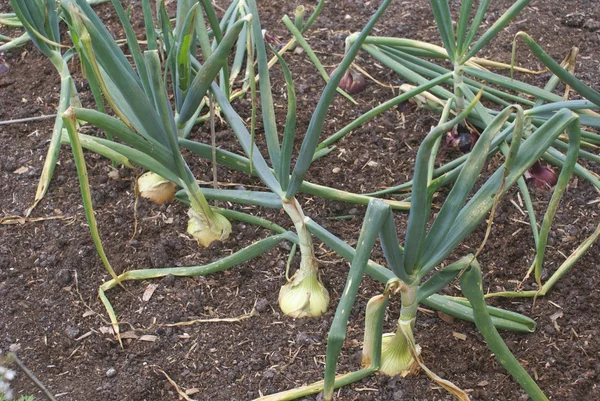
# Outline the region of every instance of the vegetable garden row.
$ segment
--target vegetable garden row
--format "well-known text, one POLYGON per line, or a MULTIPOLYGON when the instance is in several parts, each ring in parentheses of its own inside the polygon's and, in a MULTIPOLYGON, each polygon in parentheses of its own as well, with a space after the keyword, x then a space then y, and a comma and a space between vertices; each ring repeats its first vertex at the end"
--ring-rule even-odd
POLYGON ((414 336, 419 305, 474 323, 497 360, 534 401, 548 399, 528 369, 524 368, 502 339, 502 331, 532 333, 537 323, 523 314, 487 305, 486 300, 493 297, 537 299, 550 294, 554 285, 572 269, 600 236, 600 224, 547 278, 542 275, 551 228, 573 175, 600 189, 599 176, 587 168, 600 159, 594 152, 600 144, 600 93, 574 77, 576 51, 558 63, 525 31, 514 36, 512 63, 505 64, 476 56, 531 3, 527 0, 517 1, 484 30, 489 1, 463 0, 455 11, 446 0, 429 1, 443 46, 405 38, 376 36, 376 27, 392 0, 383 0, 361 32, 347 36, 342 62, 329 74, 304 36, 328 4, 323 0, 309 10, 299 6, 295 15, 282 18, 291 38, 284 44, 263 29, 256 0, 233 0, 226 10, 218 10, 210 0, 178 0, 175 18, 171 18, 163 1, 142 0, 144 39, 140 39, 120 1, 111 0, 126 36, 126 43, 116 40, 95 12, 92 3, 84 0, 37 0, 29 2, 10 0, 14 15, 0 15, 1 23, 24 27, 26 33, 4 45, 13 48, 31 41, 51 61, 61 79, 60 100, 51 140, 33 205, 25 212, 28 218, 48 194, 61 147, 69 147, 75 162, 85 214, 96 251, 110 277, 97 290, 121 347, 122 323, 110 299, 112 293, 125 290, 128 281, 208 275, 238 266, 288 241, 292 246, 279 296, 279 308, 289 319, 318 318, 328 310, 331 294, 321 280, 314 244, 315 238, 351 264, 328 336, 324 380, 257 398, 261 400, 290 400, 322 392, 325 400, 334 399, 334 390, 378 372, 391 376, 425 375, 460 400, 470 400, 467 392, 429 369, 414 336), (148 171, 137 179, 136 193, 159 204, 177 201, 189 206, 187 232, 203 248, 216 241, 232 242, 232 220, 268 229, 272 235, 203 266, 131 269, 117 275, 104 248, 96 219, 86 163, 88 151, 103 156, 120 168, 140 167, 148 171), (411 180, 369 194, 352 193, 307 181, 306 176, 315 160, 331 157, 337 142, 357 128, 393 108, 408 105, 439 117, 419 146, 411 180), (515 187, 523 202, 536 254, 523 278, 530 290, 485 292, 479 258, 496 239, 491 233, 496 211, 503 196, 515 187), (399 94, 378 105, 333 134, 324 129, 334 97, 344 96, 350 105, 370 77, 355 60, 359 54, 394 72, 402 83, 399 94), (353 246, 314 221, 297 198, 301 194, 367 206, 357 244, 353 246), (336 370, 354 303, 365 275, 381 282, 381 294, 370 299, 365 314, 361 369, 345 374, 336 370), (294 73, 285 62, 292 50, 304 53, 327 82, 314 109, 306 131, 298 129, 294 73), (536 73, 516 66, 516 47, 525 46, 552 75, 543 88, 514 79, 513 72, 536 73), (216 165, 252 176, 267 190, 229 189, 217 186, 216 165), (292 231, 259 216, 212 205, 212 201, 280 210, 289 217, 292 231), (287 100, 285 124, 278 125, 270 75, 279 68, 285 79, 287 100), (77 60, 93 95, 95 107, 83 107, 69 69, 71 59, 77 60), (215 120, 224 119, 244 154, 219 149, 215 140, 215 120), (214 187, 201 186, 189 162, 190 155, 212 162, 214 187), (449 259, 472 232, 483 225, 487 231, 478 249, 455 260, 449 259), (382 333, 387 304, 394 297, 401 301, 394 333, 382 333), (537 220, 531 190, 552 191, 541 219, 537 220), (194 139, 193 130, 199 123, 212 132, 210 143, 194 139), (459 148, 463 155, 438 164, 440 152, 447 147, 459 148), (252 107, 248 121, 240 115, 238 99, 250 99, 252 107), (408 214, 406 232, 398 232, 395 215, 408 214), (371 261, 372 250, 380 245, 387 264, 371 261), (440 291, 457 284, 463 296, 441 295, 440 291), (291 261, 299 251, 300 267, 290 275, 291 261), (83 127, 95 127, 103 136, 82 133, 83 127), (432 206, 439 193, 446 193, 442 205, 432 206), (68 29, 70 42, 61 41, 62 29, 68 29), (556 94, 559 85, 566 85, 566 94, 556 94))

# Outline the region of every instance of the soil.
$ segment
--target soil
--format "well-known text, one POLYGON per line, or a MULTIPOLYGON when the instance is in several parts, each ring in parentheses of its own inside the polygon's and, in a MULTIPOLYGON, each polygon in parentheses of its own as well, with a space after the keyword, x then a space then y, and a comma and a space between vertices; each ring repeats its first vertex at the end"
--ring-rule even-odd
MULTIPOLYGON (((224 272, 204 277, 131 282, 107 293, 126 333, 132 334, 122 349, 110 332, 106 314, 96 290, 108 277, 96 253, 85 222, 74 162, 68 148, 62 149, 51 189, 32 215, 40 221, 0 226, 0 349, 6 351, 11 344, 20 344, 19 357, 60 401, 177 400, 178 394, 162 372, 198 400, 248 400, 322 379, 327 335, 349 265, 316 241, 322 277, 332 299, 329 311, 321 318, 294 320, 282 316, 277 305, 278 290, 283 283, 289 246, 285 243, 262 256, 224 272), (259 314, 237 322, 215 322, 173 327, 164 325, 196 319, 231 318, 248 314, 254 307, 259 314), (149 285, 158 285, 150 301, 141 300, 149 285)), ((512 351, 552 400, 600 399, 599 291, 600 271, 598 246, 594 246, 546 297, 536 300, 493 300, 489 303, 533 317, 538 325, 534 334, 501 333, 512 351)), ((107 160, 88 152, 86 156, 98 225, 108 257, 116 271, 156 267, 200 265, 227 255, 269 234, 262 229, 234 222, 231 239, 202 250, 185 234, 186 208, 177 202, 160 207, 141 199, 137 206, 137 231, 134 236, 134 182, 137 171, 114 169, 107 160)), ((437 117, 422 110, 392 110, 365 125, 338 143, 335 151, 312 165, 308 180, 361 194, 410 180, 417 146, 437 117)), ((416 336, 428 368, 469 392, 473 400, 524 400, 529 399, 495 359, 472 323, 440 318, 437 314, 423 309, 417 319, 416 336)), ((524 29, 556 59, 561 61, 573 45, 580 49, 576 75, 590 86, 600 89, 600 6, 594 1, 534 1, 479 56, 509 62, 513 34, 524 29)), ((20 216, 32 202, 51 132, 53 119, 23 124, 0 125, 0 217, 20 216)), ((55 113, 60 80, 49 61, 30 44, 2 55, 10 69, 0 77, 0 121, 55 113)), ((488 245, 478 259, 483 267, 485 290, 516 290, 534 256, 533 242, 514 190, 501 201, 488 245)), ((563 200, 551 234, 544 275, 551 274, 598 224, 597 193, 589 183, 573 178, 563 200)), ((328 69, 340 62, 345 36, 362 28, 379 3, 375 1, 343 0, 327 2, 322 14, 306 37, 328 69)), ((449 400, 453 398, 424 375, 402 379, 376 374, 336 392, 338 400, 449 400)), ((394 2, 376 28, 376 34, 440 42, 428 1, 412 2, 394 2)), ((351 244, 357 240, 365 208, 303 195, 299 198, 306 214, 351 244)), ((293 73, 298 95, 298 133, 304 132, 324 84, 305 55, 289 53, 285 56, 293 73)), ((382 291, 382 285, 366 277, 353 310, 337 371, 346 372, 359 369, 365 305, 370 297, 382 291)), ((393 96, 390 89, 370 82, 367 90, 357 95, 358 106, 338 97, 333 104, 323 134, 331 134, 367 110, 393 96)), ((289 37, 279 19, 285 14, 292 15, 299 1, 260 0, 261 19, 265 28, 282 39, 289 37)), ((359 63, 382 83, 397 85, 399 78, 362 53, 359 63)), ((285 119, 284 79, 276 67, 272 76, 280 125, 285 119)), ((256 179, 219 167, 219 181, 249 187, 262 185, 256 179)), ((481 225, 451 257, 455 258, 478 248, 486 229, 481 225)), ((95 7, 116 37, 124 37, 110 4, 95 7)), ((287 217, 271 210, 244 206, 244 210, 291 228, 287 217)), ((224 125, 217 125, 217 140, 220 147, 236 150, 233 133, 224 125)), ((42 395, 22 373, 12 384, 18 394, 42 395)), ((210 165, 188 155, 187 159, 200 180, 210 180, 210 165)), ((84 104, 92 101, 76 62, 70 63, 84 104)), ((485 25, 491 24, 512 1, 493 1, 485 25)), ((522 66, 537 69, 541 65, 520 45, 517 59, 522 66)), ((543 190, 532 194, 540 217, 551 195, 543 190)), ((393 330, 399 306, 393 301, 386 316, 386 330, 393 330)), ((398 231, 402 238, 408 215, 396 212, 398 231)), ((193 138, 208 141, 208 126, 198 126, 193 138)), ((541 86, 550 75, 518 77, 541 86)), ((141 30, 139 1, 132 8, 136 28, 141 30)), ((445 149, 441 158, 449 160, 457 155, 445 149)), ((247 101, 239 101, 235 106, 247 113, 247 101)), ((16 35, 18 31, 3 27, 0 33, 16 35)), ((381 252, 375 251, 372 259, 383 263, 381 252)), ((445 293, 458 294, 457 287, 450 287, 445 293)), ((0 12, 9 12, 8 4, 1 4, 0 12)), ((598 166, 589 164, 588 168, 600 174, 598 166)), ((523 288, 535 288, 530 279, 523 288)))

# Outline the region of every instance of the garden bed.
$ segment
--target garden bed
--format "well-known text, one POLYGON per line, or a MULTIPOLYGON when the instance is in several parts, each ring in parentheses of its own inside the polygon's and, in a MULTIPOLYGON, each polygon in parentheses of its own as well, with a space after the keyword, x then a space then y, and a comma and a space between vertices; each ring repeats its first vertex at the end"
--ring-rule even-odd
MULTIPOLYGON (((283 283, 289 246, 285 243, 264 255, 225 272, 197 278, 168 278, 145 282, 131 282, 107 292, 128 337, 120 348, 96 291, 99 285, 109 278, 96 253, 85 221, 75 167, 69 148, 63 148, 51 188, 26 224, 0 225, 0 349, 19 343, 21 359, 60 400, 178 400, 178 395, 163 373, 199 400, 248 400, 322 379, 327 333, 348 272, 348 263, 317 242, 322 277, 333 302, 323 318, 293 320, 280 314, 277 303, 278 290, 283 283), (212 322, 173 327, 167 325, 197 319, 237 318, 237 322, 212 322), (150 285, 158 285, 148 301, 141 299, 150 285)), ((534 334, 502 333, 508 346, 552 400, 600 399, 599 291, 600 255, 596 244, 544 299, 494 300, 489 303, 533 317, 539 326, 534 334)), ((159 207, 141 198, 134 214, 134 170, 114 170, 108 160, 86 152, 93 199, 101 236, 110 261, 117 272, 152 267, 200 265, 227 255, 267 235, 265 230, 235 222, 230 240, 201 250, 185 233, 186 209, 177 203, 159 207)), ((438 118, 429 112, 407 108, 391 110, 347 136, 332 153, 312 164, 308 180, 359 194, 410 180, 418 144, 438 118)), ((527 396, 494 359, 474 325, 422 310, 417 321, 416 340, 423 348, 423 359, 430 369, 469 392, 473 400, 527 400, 527 396)), ((557 60, 562 60, 573 45, 580 49, 576 75, 592 88, 600 89, 600 7, 593 1, 533 1, 479 56, 509 62, 513 35, 521 29, 527 32, 557 60)), ((53 119, 27 124, 0 125, 0 218, 21 215, 32 202, 52 128, 53 119)), ((515 290, 535 255, 531 232, 519 207, 517 192, 511 190, 499 205, 490 239, 479 259, 484 275, 484 291, 515 290)), ((3 57, 11 68, 0 79, 0 121, 55 113, 60 80, 50 62, 30 44, 3 57)), ((585 181, 573 178, 556 217, 546 258, 545 275, 552 271, 598 226, 598 193, 585 181)), ((305 37, 326 66, 334 67, 342 58, 344 37, 363 27, 379 2, 331 0, 305 37)), ((424 375, 400 380, 377 374, 336 392, 338 400, 441 400, 453 398, 424 375)), ((428 1, 394 2, 373 34, 437 41, 438 35, 428 1)), ((307 215, 350 244, 357 240, 365 208, 303 195, 299 199, 307 215)), ((305 54, 286 54, 295 81, 298 98, 298 133, 304 132, 324 84, 305 54)), ((380 283, 366 279, 352 313, 338 372, 357 370, 360 365, 364 312, 367 300, 382 290, 380 283)), ((358 106, 338 96, 331 108, 324 132, 331 134, 366 111, 393 96, 392 90, 370 82, 367 90, 355 96, 358 106)), ((260 0, 262 26, 283 40, 289 37, 279 18, 293 14, 297 2, 260 0)), ((398 78, 362 52, 359 64, 382 83, 398 85, 398 78)), ((272 75, 278 121, 285 122, 284 79, 277 66, 272 75)), ((261 185, 260 181, 219 166, 219 181, 249 188, 261 185)), ((125 37, 110 4, 94 8, 118 37, 125 37)), ((234 134, 223 124, 217 124, 217 144, 224 149, 237 150, 234 134)), ((289 227, 289 218, 271 210, 244 206, 244 210, 289 227)), ((210 181, 210 164, 185 155, 198 180, 210 181)), ((483 225, 471 235, 454 257, 477 249, 486 230, 483 225)), ((522 66, 537 70, 542 65, 520 45, 517 59, 522 66)), ((19 394, 39 394, 22 373, 12 384, 19 394)), ((492 3, 488 25, 512 2, 504 0, 492 3)), ((533 192, 535 207, 542 212, 551 195, 545 191, 533 192)), ((84 103, 93 101, 79 72, 74 75, 84 103)), ((200 125, 192 133, 193 138, 209 142, 209 127, 200 125)), ((384 325, 392 331, 399 307, 394 303, 384 325)), ((408 221, 406 213, 395 213, 400 238, 408 221)), ((518 77, 542 86, 550 74, 518 77)), ((248 117, 250 103, 244 99, 233 105, 248 117)), ((131 12, 136 22, 141 12, 136 1, 131 12)), ((458 155, 445 149, 441 155, 448 160, 458 155)), ((587 168, 600 174, 600 167, 590 164, 587 168)), ((382 262, 381 252, 375 252, 372 259, 382 262)), ((523 286, 532 289, 532 279, 523 286)))

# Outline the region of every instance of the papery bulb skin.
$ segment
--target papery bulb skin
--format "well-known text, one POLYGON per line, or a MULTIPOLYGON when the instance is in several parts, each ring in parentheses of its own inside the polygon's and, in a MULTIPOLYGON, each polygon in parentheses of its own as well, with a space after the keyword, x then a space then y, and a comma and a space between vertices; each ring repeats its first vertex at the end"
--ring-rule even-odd
POLYGON ((205 215, 201 214, 190 208, 188 211, 189 220, 188 221, 187 232, 197 240, 198 244, 204 247, 208 247, 213 241, 222 241, 227 239, 232 230, 230 222, 225 217, 213 211, 213 218, 210 222, 205 215))
POLYGON ((330 298, 328 292, 319 279, 317 270, 309 271, 299 269, 289 282, 284 285, 280 290, 279 297, 279 304, 281 309, 284 314, 293 318, 314 317, 320 316, 327 311, 330 298))
POLYGON ((458 136, 457 130, 455 125, 446 135, 445 138, 445 146, 449 148, 453 148, 456 147, 457 143, 456 143, 458 136))
MULTIPOLYGON (((418 363, 412 356, 406 339, 402 332, 383 334, 382 341, 381 362, 379 371, 389 376, 398 376, 405 377, 414 375, 419 371, 420 367, 418 363)), ((420 354, 420 347, 416 345, 417 354, 420 354)))
POLYGON ((531 168, 526 171, 524 175, 527 183, 533 188, 542 189, 549 189, 555 186, 558 180, 558 177, 554 170, 548 166, 543 166, 539 160, 533 164, 531 168))
POLYGON ((453 127, 451 131, 446 135, 446 146, 453 147, 459 149, 463 153, 468 153, 472 150, 480 135, 476 131, 472 131, 466 126, 462 124, 458 124, 460 125, 453 127))
POLYGON ((162 205, 168 201, 170 202, 174 200, 177 187, 176 185, 157 174, 152 172, 147 172, 138 178, 137 185, 139 193, 143 197, 151 200, 158 205, 162 205))
POLYGON ((272 46, 277 51, 281 50, 284 46, 282 42, 275 36, 271 34, 266 30, 263 30, 263 37, 266 43, 272 46))
MULTIPOLYGON (((367 84, 366 80, 363 74, 351 67, 345 72, 342 78, 338 86, 338 87, 346 92, 351 95, 356 94, 362 91, 366 88, 367 84)), ((334 74, 337 68, 330 73, 330 76, 334 74)))

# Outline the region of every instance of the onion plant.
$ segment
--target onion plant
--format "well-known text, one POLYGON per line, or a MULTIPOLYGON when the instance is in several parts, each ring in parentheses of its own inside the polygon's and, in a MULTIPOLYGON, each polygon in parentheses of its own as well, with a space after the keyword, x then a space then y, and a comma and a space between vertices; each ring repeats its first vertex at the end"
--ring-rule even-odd
MULTIPOLYGON (((190 277, 218 272, 245 262, 254 258, 272 249, 285 239, 297 243, 297 236, 268 221, 239 212, 220 210, 220 215, 266 228, 276 233, 228 256, 203 266, 177 267, 169 268, 131 270, 117 276, 112 268, 104 251, 95 219, 83 151, 82 143, 90 140, 77 133, 76 113, 74 108, 69 108, 62 116, 67 130, 77 169, 86 217, 95 246, 103 264, 113 278, 99 287, 99 297, 105 306, 117 339, 121 342, 118 318, 106 294, 107 291, 129 280, 141 280, 164 277, 168 275, 190 277)), ((101 154, 114 160, 119 160, 118 153, 109 148, 94 144, 88 147, 101 154)), ((137 154, 136 160, 144 159, 143 153, 138 150, 132 149, 126 153, 137 154)), ((114 142, 106 141, 107 143, 114 144, 114 142)))
MULTIPOLYGON (((442 135, 461 122, 474 110, 481 109, 479 93, 457 113, 456 117, 448 121, 455 98, 451 98, 445 105, 440 122, 425 138, 418 150, 414 172, 410 214, 403 247, 399 244, 392 212, 389 206, 375 198, 369 204, 355 252, 348 250, 323 236, 338 252, 352 261, 349 275, 329 333, 324 381, 307 387, 265 397, 266 400, 294 399, 299 396, 324 390, 324 399, 331 400, 335 388, 377 371, 390 375, 411 375, 422 369, 434 380, 460 399, 466 400, 469 396, 453 384, 440 378, 426 367, 413 336, 419 302, 442 289, 458 277, 465 298, 465 304, 472 308, 474 321, 485 339, 491 351, 533 400, 547 400, 545 395, 505 345, 498 333, 484 299, 481 273, 477 259, 488 237, 495 209, 502 195, 506 193, 565 130, 569 134, 568 153, 557 186, 564 189, 573 171, 577 158, 581 133, 578 115, 567 109, 560 110, 545 123, 526 136, 524 132, 530 128, 520 105, 510 106, 491 119, 475 145, 444 203, 428 230, 433 194, 443 180, 431 178, 435 147, 442 135), (344 341, 350 312, 363 276, 367 269, 369 254, 379 238, 390 272, 384 293, 372 299, 367 308, 363 354, 363 369, 357 372, 335 377, 336 363, 344 341), (504 161, 468 200, 470 194, 485 164, 494 139, 502 135, 503 127, 513 113, 515 117, 511 124, 511 142, 504 161), (488 214, 490 212, 487 232, 482 244, 474 255, 468 255, 436 271, 436 267, 448 257, 488 214), (399 294, 402 306, 396 332, 382 337, 382 311, 389 297, 399 294)), ((560 201, 562 191, 555 191, 548 210, 560 201)), ((540 230, 540 242, 545 244, 547 230, 540 230)), ((524 317, 512 315, 515 321, 524 321, 524 317)))
MULTIPOLYGON (((361 39, 367 36, 388 5, 390 1, 384 1, 379 9, 364 28, 354 47, 349 50, 337 71, 333 75, 325 88, 314 112, 295 164, 292 169, 293 146, 296 128, 296 98, 291 73, 283 58, 276 54, 283 70, 287 86, 288 108, 282 142, 280 143, 270 79, 267 50, 261 33, 262 29, 255 0, 248 0, 249 10, 253 16, 251 33, 256 41, 256 49, 262 117, 268 154, 272 167, 268 165, 264 157, 254 143, 254 132, 249 132, 242 120, 232 107, 227 96, 216 84, 212 84, 212 92, 226 120, 236 135, 251 164, 250 168, 263 182, 274 196, 259 193, 254 196, 249 196, 226 190, 211 190, 212 196, 229 201, 267 205, 267 198, 271 205, 280 205, 292 221, 297 232, 300 251, 300 267, 281 289, 279 299, 280 307, 285 314, 294 317, 318 316, 326 311, 329 301, 329 294, 320 281, 311 236, 305 224, 306 218, 295 195, 302 189, 306 173, 312 161, 328 110, 341 79, 360 49, 361 39)), ((188 145, 184 145, 193 151, 200 147, 192 143, 188 145)), ((334 197, 337 191, 332 190, 324 190, 334 197)))
POLYGON ((204 95, 224 64, 237 37, 251 17, 247 16, 233 25, 202 65, 196 59, 192 69, 190 43, 194 41, 194 20, 197 16, 198 5, 185 9, 190 3, 181 4, 178 15, 184 17, 179 29, 175 31, 169 46, 163 44, 168 53, 165 71, 161 68, 158 43, 148 1, 142 3, 147 30, 147 49, 143 54, 119 0, 112 1, 124 27, 136 69, 132 68, 126 58, 99 19, 84 1, 66 0, 62 5, 73 41, 81 59, 91 65, 89 78, 93 77, 98 83, 107 102, 118 117, 112 117, 102 112, 71 106, 62 116, 68 131, 68 141, 65 136, 62 141, 71 145, 76 161, 86 214, 94 242, 104 265, 113 278, 99 289, 99 295, 108 312, 115 334, 119 337, 119 320, 104 292, 124 281, 160 277, 170 274, 178 276, 192 276, 219 271, 244 262, 271 249, 284 239, 296 240, 294 235, 268 222, 237 212, 214 209, 210 207, 180 151, 181 130, 188 130, 198 111, 204 95), (232 228, 226 216, 275 230, 277 234, 206 266, 129 271, 119 276, 114 273, 104 252, 93 213, 82 149, 83 146, 127 166, 139 165, 182 187, 190 205, 188 231, 204 246, 216 239, 224 239, 232 228), (118 138, 119 142, 77 134, 77 121, 85 121, 118 138), (176 106, 174 111, 168 98, 166 79, 170 66, 170 57, 178 60, 172 72, 176 106))
MULTIPOLYGON (((526 2, 521 1, 472 46, 473 38, 460 21, 456 37, 443 41, 456 69, 425 78, 399 62, 392 64, 419 86, 386 103, 386 107, 429 90, 441 99, 441 121, 427 136, 418 150, 410 197, 411 205, 404 247, 400 247, 392 209, 408 207, 406 203, 374 199, 307 183, 304 178, 316 155, 327 112, 339 84, 360 49, 371 50, 369 34, 392 0, 385 0, 360 34, 351 37, 345 56, 325 88, 313 114, 294 166, 292 160, 296 130, 296 99, 291 72, 282 57, 276 53, 287 83, 288 108, 284 129, 276 123, 266 47, 255 0, 237 0, 224 27, 217 21, 208 0, 196 4, 187 0, 179 2, 176 27, 172 28, 161 3, 158 12, 160 35, 155 31, 149 0, 142 0, 148 47, 143 53, 120 1, 112 0, 126 33, 135 69, 85 0, 64 0, 61 5, 76 49, 87 73, 118 117, 72 105, 61 115, 76 161, 86 214, 97 250, 112 279, 98 289, 118 336, 118 319, 104 292, 127 280, 157 278, 170 274, 178 276, 200 275, 220 271, 260 255, 286 239, 300 248, 300 268, 279 293, 282 312, 295 317, 322 315, 330 298, 319 278, 311 233, 353 263, 329 334, 324 382, 263 398, 274 400, 291 399, 324 390, 326 401, 332 398, 334 388, 356 381, 378 370, 391 375, 413 375, 421 369, 460 399, 468 399, 464 391, 437 376, 426 367, 413 336, 419 302, 476 323, 492 352, 535 401, 547 398, 506 347, 496 328, 527 332, 534 330, 535 323, 527 317, 485 305, 480 268, 477 258, 483 248, 435 271, 490 212, 486 241, 499 199, 516 183, 523 189, 522 175, 547 152, 561 162, 562 168, 541 229, 534 228, 538 253, 535 266, 536 278, 542 263, 549 229, 572 172, 576 171, 581 139, 580 118, 595 120, 596 115, 577 113, 596 106, 586 103, 555 102, 525 111, 517 104, 496 113, 480 104, 480 97, 491 92, 469 83, 462 76, 471 63, 470 59, 526 2), (83 157, 82 146, 125 165, 136 164, 183 188, 177 197, 190 204, 190 229, 204 245, 227 236, 230 226, 227 218, 243 220, 272 230, 276 233, 231 255, 205 266, 136 270, 116 276, 104 254, 95 223, 83 157), (369 203, 356 251, 305 216, 296 196, 300 191, 337 199, 369 203), (253 95, 258 80, 264 131, 270 165, 254 142, 254 114, 249 130, 231 104, 231 70, 225 63, 243 31, 246 38, 248 84, 253 95), (362 370, 335 377, 351 308, 365 272, 386 284, 383 294, 372 299, 367 306, 362 370), (180 151, 181 145, 198 155, 259 177, 271 192, 212 190, 201 190, 180 151), (209 91, 238 139, 246 157, 183 138, 190 132, 209 91), (469 155, 440 174, 433 166, 443 134, 469 118, 483 130, 469 155), (260 218, 208 206, 208 198, 284 209, 294 224, 295 234, 260 218), (396 333, 382 335, 383 313, 391 296, 399 296, 402 305, 396 333), (475 183, 488 158, 498 148, 504 153, 504 162, 469 199, 475 183), (442 185, 453 183, 453 187, 429 229, 433 193, 442 185), (77 134, 77 120, 94 125, 120 141, 114 141, 77 134), (444 298, 436 293, 458 278, 466 300, 444 298), (388 265, 386 269, 369 261, 369 255, 379 237, 388 265), (562 143, 567 155, 550 151, 565 130, 569 137, 562 143), (172 78, 174 107, 170 102, 166 75, 172 78), (451 82, 455 87, 453 92, 445 91, 441 84, 451 82), (205 27, 201 6, 210 24, 212 33, 205 27), (195 56, 196 46, 202 51, 203 64, 195 56), (258 77, 253 73, 255 52, 258 66, 258 77), (159 54, 164 52, 164 70, 159 54), (200 221, 200 231, 193 228, 200 221)), ((447 7, 438 1, 432 3, 444 37, 447 33, 447 7)), ((568 83, 595 104, 594 94, 571 79, 568 83)), ((478 27, 488 2, 483 1, 472 25, 478 27)), ((296 38, 306 26, 299 15, 293 27, 296 38)), ((568 81, 561 68, 547 62, 558 78, 568 81)), ((461 8, 461 18, 468 14, 472 0, 461 8)), ((600 232, 578 250, 583 253, 600 232)), ((98 92, 95 97, 99 105, 102 101, 98 92)))

